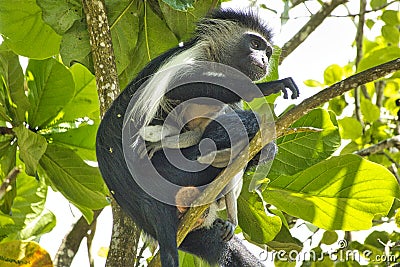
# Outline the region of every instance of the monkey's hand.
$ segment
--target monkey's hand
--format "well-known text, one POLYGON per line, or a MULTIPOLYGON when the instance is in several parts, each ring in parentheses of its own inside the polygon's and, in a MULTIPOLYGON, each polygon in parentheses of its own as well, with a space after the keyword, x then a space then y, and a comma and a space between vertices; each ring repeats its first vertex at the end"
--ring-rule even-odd
POLYGON ((234 232, 236 227, 231 222, 222 220, 223 219, 218 218, 214 221, 213 226, 214 227, 215 227, 220 231, 221 235, 221 239, 226 242, 232 239, 234 235, 234 232))
POLYGON ((171 136, 162 137, 161 141, 153 142, 146 142, 146 149, 139 153, 142 158, 146 156, 146 151, 150 159, 155 153, 160 150, 164 148, 170 148, 175 149, 186 148, 195 145, 199 143, 201 139, 202 133, 200 129, 195 129, 195 130, 184 132, 184 133, 171 136))
POLYGON ((292 92, 291 99, 296 99, 299 95, 299 90, 297 86, 291 77, 289 77, 279 80, 261 83, 256 84, 263 94, 265 96, 276 93, 283 92, 283 97, 288 100, 288 94, 287 89, 288 89, 292 92))

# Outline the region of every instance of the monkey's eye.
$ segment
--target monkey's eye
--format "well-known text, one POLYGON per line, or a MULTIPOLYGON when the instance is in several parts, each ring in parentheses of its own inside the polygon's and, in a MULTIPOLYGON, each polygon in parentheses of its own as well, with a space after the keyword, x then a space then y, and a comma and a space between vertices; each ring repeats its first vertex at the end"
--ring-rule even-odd
POLYGON ((259 40, 255 39, 252 39, 250 42, 250 46, 251 48, 256 50, 260 50, 262 46, 262 44, 259 40))

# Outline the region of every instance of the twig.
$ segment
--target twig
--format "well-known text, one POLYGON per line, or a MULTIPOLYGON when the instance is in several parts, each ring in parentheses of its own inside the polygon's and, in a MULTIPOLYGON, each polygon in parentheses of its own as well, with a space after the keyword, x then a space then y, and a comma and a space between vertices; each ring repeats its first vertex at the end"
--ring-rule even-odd
MULTIPOLYGON (((186 236, 194 227, 200 217, 210 205, 196 206, 205 203, 211 203, 219 194, 236 174, 243 170, 248 161, 254 157, 264 146, 273 140, 273 134, 268 134, 265 129, 261 129, 251 141, 248 147, 241 151, 233 163, 223 170, 213 182, 208 186, 197 200, 193 203, 193 207, 188 210, 180 222, 177 237, 177 244, 180 245, 186 236), (265 138, 263 141, 261 136, 265 138)), ((370 82, 390 74, 395 71, 400 70, 400 58, 394 60, 366 70, 345 79, 321 91, 315 95, 303 101, 297 106, 280 117, 275 123, 276 137, 282 136, 290 125, 315 108, 328 101, 362 84, 370 82)), ((148 266, 160 266, 159 259, 159 252, 148 266)), ((262 127, 268 129, 267 124, 262 127)))
POLYGON ((8 174, 5 178, 0 187, 0 200, 3 198, 7 191, 7 188, 12 184, 13 184, 16 179, 17 175, 21 172, 21 168, 19 167, 14 167, 8 174))
POLYGON ((5 127, 0 127, 0 135, 15 135, 15 134, 11 128, 5 127))
POLYGON ((285 43, 282 48, 282 52, 280 58, 280 63, 294 50, 302 43, 303 43, 308 36, 315 30, 336 7, 348 1, 346 0, 338 0, 329 2, 323 4, 320 10, 314 15, 310 19, 292 38, 292 39, 285 43))
POLYGON ((375 154, 389 148, 394 147, 400 148, 400 135, 398 135, 393 137, 382 141, 377 144, 373 145, 369 147, 355 152, 355 154, 362 156, 368 156, 372 154, 375 154))
POLYGON ((286 129, 284 133, 282 134, 283 136, 293 134, 305 132, 322 132, 323 130, 323 129, 312 127, 298 127, 294 128, 290 128, 286 129))
MULTIPOLYGON (((358 21, 356 36, 355 41, 356 39, 356 52, 357 50, 355 63, 356 69, 358 69, 359 63, 363 55, 363 37, 365 20, 366 0, 360 0, 360 13, 358 21)), ((360 93, 360 87, 358 87, 354 89, 355 108, 355 114, 356 118, 360 123, 362 125, 362 129, 364 129, 364 125, 362 117, 361 109, 360 104, 361 106, 360 93)))
POLYGON ((102 210, 94 211, 93 222, 89 225, 84 217, 82 215, 80 218, 73 226, 70 232, 66 234, 55 256, 54 261, 54 266, 70 266, 78 250, 80 245, 83 238, 86 237, 88 232, 91 228, 91 226, 95 223, 97 218, 102 210))

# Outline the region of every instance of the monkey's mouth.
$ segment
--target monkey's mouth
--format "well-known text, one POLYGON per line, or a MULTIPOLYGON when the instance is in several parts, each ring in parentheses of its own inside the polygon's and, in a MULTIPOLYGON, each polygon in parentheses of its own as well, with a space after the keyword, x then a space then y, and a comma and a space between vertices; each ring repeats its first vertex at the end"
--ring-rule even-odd
POLYGON ((267 66, 259 62, 255 61, 253 61, 251 65, 252 67, 247 75, 250 79, 254 81, 258 80, 262 78, 266 75, 267 71, 267 66))

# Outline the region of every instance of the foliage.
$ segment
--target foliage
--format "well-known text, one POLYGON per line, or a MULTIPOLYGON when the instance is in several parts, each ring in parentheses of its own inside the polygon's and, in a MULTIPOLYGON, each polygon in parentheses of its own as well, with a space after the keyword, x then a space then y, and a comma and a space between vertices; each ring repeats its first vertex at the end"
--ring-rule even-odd
MULTIPOLYGON (((0 0, 0 32, 4 39, 0 49, 0 128, 8 131, 0 131, 0 177, 2 181, 14 166, 21 165, 23 170, 0 203, 0 257, 10 245, 22 248, 20 240, 35 240, 55 226, 55 216, 44 208, 48 186, 57 191, 78 208, 89 222, 93 219, 93 211, 106 207, 108 191, 97 168, 92 164, 95 159, 95 137, 100 118, 90 46, 81 1, 67 1, 35 0, 21 1, 0 0), (23 72, 18 56, 29 57, 28 67, 23 72)), ((335 230, 361 230, 392 219, 398 206, 399 189, 397 180, 389 170, 400 161, 400 152, 393 148, 362 158, 353 153, 399 134, 398 107, 395 102, 400 98, 400 72, 367 85, 360 101, 361 121, 352 115, 353 92, 331 100, 322 108, 315 109, 290 127, 312 127, 322 130, 294 133, 278 138, 277 143, 279 149, 270 171, 263 180, 257 192, 249 191, 251 172, 245 175, 243 189, 238 201, 240 231, 252 243, 277 250, 300 251, 304 245, 292 236, 294 223, 300 219, 327 230, 314 252, 323 256, 325 265, 332 267, 335 261, 320 249, 321 244, 334 244, 339 239, 335 230), (338 150, 344 139, 349 141, 343 150, 338 150)), ((147 62, 171 47, 188 38, 196 21, 208 11, 213 1, 155 1, 106 0, 121 89, 128 83, 147 62)), ((364 56, 357 66, 352 62, 346 66, 332 65, 324 71, 324 81, 309 80, 305 82, 308 86, 321 87, 328 86, 364 69, 383 63, 399 56, 399 12, 384 9, 380 17, 366 22, 371 29, 378 19, 382 23, 381 34, 372 41, 365 38, 363 48, 364 56)), ((364 244, 352 242, 344 249, 364 251, 368 249, 377 255, 386 253, 389 245, 399 239, 399 233, 373 232, 364 244), (388 246, 376 243, 378 239, 388 246)), ((182 266, 204 266, 191 256, 182 254, 180 258, 182 266)), ((270 78, 278 79, 279 53, 274 55, 270 78)), ((43 250, 30 241, 23 246, 36 251, 43 250)), ((272 107, 276 103, 278 94, 267 98, 272 107)), ((371 1, 371 7, 382 7, 382 1, 371 1)), ((390 250, 398 256, 400 251, 390 250)))

